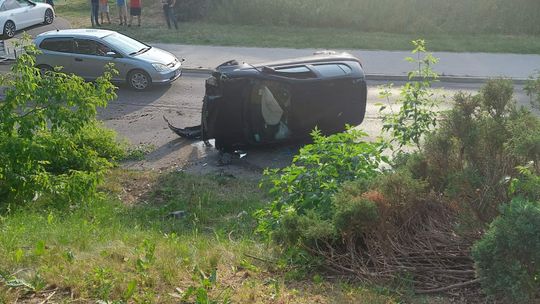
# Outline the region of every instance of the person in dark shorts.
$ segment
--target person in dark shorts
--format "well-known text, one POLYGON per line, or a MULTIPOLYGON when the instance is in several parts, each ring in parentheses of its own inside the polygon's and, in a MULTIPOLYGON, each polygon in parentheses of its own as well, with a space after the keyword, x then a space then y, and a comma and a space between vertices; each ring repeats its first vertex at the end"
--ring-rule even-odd
POLYGON ((175 15, 174 8, 176 1, 177 0, 162 0, 162 4, 165 18, 169 29, 171 29, 171 21, 174 25, 176 30, 178 27, 177 20, 175 15))
POLYGON ((90 0, 91 8, 91 18, 92 26, 101 26, 99 22, 99 0, 90 0))
POLYGON ((129 25, 127 26, 131 26, 132 22, 134 16, 136 16, 138 21, 138 25, 140 28, 141 22, 141 21, 142 1, 143 0, 130 0, 130 18, 129 25))

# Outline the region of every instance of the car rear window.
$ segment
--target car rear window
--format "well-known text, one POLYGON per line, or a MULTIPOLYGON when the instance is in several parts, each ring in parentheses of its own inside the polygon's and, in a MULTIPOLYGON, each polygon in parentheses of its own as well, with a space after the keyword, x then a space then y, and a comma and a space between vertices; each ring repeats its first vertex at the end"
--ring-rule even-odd
POLYGON ((291 67, 275 68, 275 74, 281 76, 300 79, 313 78, 317 77, 316 76, 310 69, 305 66, 295 66, 291 67))
POLYGON ((71 53, 73 52, 73 39, 71 38, 47 38, 42 41, 39 47, 42 49, 47 50, 60 52, 71 53))
POLYGON ((313 66, 314 70, 315 70, 324 77, 333 77, 342 76, 346 75, 351 74, 352 70, 348 65, 344 64, 337 64, 333 63, 335 64, 318 64, 313 66))

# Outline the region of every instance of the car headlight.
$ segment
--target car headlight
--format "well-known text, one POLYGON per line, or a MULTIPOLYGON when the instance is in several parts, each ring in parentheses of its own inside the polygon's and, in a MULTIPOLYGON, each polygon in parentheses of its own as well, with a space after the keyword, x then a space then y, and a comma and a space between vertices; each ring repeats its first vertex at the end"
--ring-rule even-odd
POLYGON ((157 70, 155 71, 162 72, 167 72, 171 71, 171 68, 166 65, 159 63, 153 63, 152 66, 157 70))

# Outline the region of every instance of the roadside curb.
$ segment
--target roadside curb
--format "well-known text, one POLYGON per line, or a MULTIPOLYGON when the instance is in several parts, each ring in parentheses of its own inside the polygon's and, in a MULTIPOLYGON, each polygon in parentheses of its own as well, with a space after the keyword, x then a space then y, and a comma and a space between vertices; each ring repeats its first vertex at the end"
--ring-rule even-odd
MULTIPOLYGON (((453 83, 484 83, 491 79, 495 79, 499 77, 483 77, 461 76, 456 76, 440 75, 438 80, 442 82, 453 83)), ((404 82, 409 80, 408 76, 404 75, 395 75, 373 74, 366 74, 366 79, 373 81, 395 81, 404 82)), ((210 75, 216 70, 204 68, 183 68, 183 72, 188 73, 208 75, 210 75)), ((528 79, 518 78, 507 78, 511 79, 514 84, 519 85, 525 84, 528 79)))

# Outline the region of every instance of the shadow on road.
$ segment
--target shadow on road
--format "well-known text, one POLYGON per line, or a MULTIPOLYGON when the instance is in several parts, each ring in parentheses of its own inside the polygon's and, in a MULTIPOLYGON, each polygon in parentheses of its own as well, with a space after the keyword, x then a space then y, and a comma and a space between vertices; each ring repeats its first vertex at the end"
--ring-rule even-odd
POLYGON ((108 108, 99 111, 99 118, 105 120, 109 120, 135 112, 146 107, 152 107, 152 103, 160 99, 170 89, 171 85, 165 85, 153 86, 146 90, 141 92, 132 90, 126 84, 115 84, 118 86, 117 95, 117 99, 109 103, 108 108))

